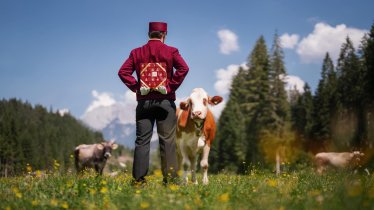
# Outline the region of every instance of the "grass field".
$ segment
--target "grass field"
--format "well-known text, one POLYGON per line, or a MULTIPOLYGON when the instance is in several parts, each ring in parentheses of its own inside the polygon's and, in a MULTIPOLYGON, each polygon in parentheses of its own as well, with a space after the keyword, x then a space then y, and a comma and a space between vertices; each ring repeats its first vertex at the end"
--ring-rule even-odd
POLYGON ((209 176, 210 182, 207 186, 189 184, 185 186, 179 186, 173 185, 165 186, 161 184, 162 177, 159 171, 148 177, 148 185, 137 188, 130 185, 131 177, 125 173, 116 177, 86 175, 79 177, 75 175, 49 175, 45 177, 24 177, 0 178, 0 209, 142 209, 249 209, 274 210, 305 209, 309 210, 318 209, 338 210, 347 209, 374 209, 374 176, 339 172, 318 176, 311 170, 305 170, 295 173, 290 173, 277 176, 271 173, 253 169, 248 175, 230 175, 222 174, 209 176))

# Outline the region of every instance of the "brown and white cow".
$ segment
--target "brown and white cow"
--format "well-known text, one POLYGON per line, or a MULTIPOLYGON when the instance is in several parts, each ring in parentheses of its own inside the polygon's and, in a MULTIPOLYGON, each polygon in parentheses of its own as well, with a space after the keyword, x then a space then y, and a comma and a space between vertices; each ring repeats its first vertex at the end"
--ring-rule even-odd
POLYGON ((317 153, 315 156, 315 161, 316 169, 317 173, 321 174, 325 171, 330 167, 332 167, 338 169, 345 169, 354 168, 358 166, 359 166, 361 159, 364 155, 365 154, 358 151, 354 151, 352 152, 340 152, 342 153, 329 152, 317 153))
POLYGON ((81 172, 85 169, 92 168, 94 168, 97 173, 101 175, 105 166, 107 159, 111 157, 111 153, 113 149, 114 150, 118 148, 118 145, 116 144, 112 141, 108 142, 105 142, 96 144, 92 144, 88 145, 84 144, 77 146, 75 149, 74 155, 75 159, 75 164, 77 172, 81 172))
POLYGON ((196 176, 196 163, 199 155, 202 151, 202 155, 200 165, 203 171, 203 178, 202 180, 203 184, 208 184, 208 178, 207 174, 208 168, 208 159, 210 148, 215 136, 216 126, 214 117, 211 111, 209 110, 208 105, 218 105, 223 99, 219 96, 210 97, 203 88, 194 88, 187 101, 180 102, 180 109, 177 109, 177 115, 178 119, 177 128, 177 149, 179 169, 183 169, 183 179, 186 184, 188 180, 187 174, 190 167, 191 171, 191 181, 196 184, 198 183, 196 176))

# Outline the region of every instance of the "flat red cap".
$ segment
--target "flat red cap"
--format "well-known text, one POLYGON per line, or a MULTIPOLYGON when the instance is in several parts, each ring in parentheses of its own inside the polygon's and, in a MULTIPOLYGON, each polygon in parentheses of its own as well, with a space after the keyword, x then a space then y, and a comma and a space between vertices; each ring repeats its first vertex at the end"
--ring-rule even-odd
POLYGON ((168 32, 167 31, 167 23, 163 22, 149 22, 149 32, 154 31, 168 32))

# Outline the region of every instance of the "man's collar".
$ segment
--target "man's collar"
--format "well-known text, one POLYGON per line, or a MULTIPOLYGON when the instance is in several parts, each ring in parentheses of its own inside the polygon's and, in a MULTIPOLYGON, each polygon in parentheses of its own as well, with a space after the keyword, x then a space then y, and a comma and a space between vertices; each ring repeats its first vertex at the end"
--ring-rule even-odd
POLYGON ((161 41, 161 39, 155 38, 150 38, 149 41, 161 41))

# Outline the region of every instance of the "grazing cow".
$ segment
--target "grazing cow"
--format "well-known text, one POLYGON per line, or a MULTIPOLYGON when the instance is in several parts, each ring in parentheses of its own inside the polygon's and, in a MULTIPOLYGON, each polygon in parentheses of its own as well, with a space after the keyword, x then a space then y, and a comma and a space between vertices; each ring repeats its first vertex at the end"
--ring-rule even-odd
POLYGON ((208 166, 208 159, 210 148, 215 136, 216 128, 214 116, 208 108, 208 104, 212 105, 216 105, 222 101, 222 97, 218 96, 210 97, 203 88, 194 88, 187 101, 185 101, 180 103, 180 109, 177 109, 177 151, 179 168, 184 170, 183 177, 184 182, 188 183, 187 172, 190 167, 191 169, 191 179, 193 183, 197 184, 196 173, 196 165, 198 154, 202 152, 202 155, 200 165, 203 171, 203 184, 208 184, 208 178, 207 174, 208 166))
POLYGON ((364 155, 365 154, 358 151, 354 151, 352 152, 346 152, 336 153, 332 152, 324 153, 326 152, 316 154, 315 156, 315 160, 316 168, 317 173, 322 174, 329 167, 331 167, 339 169, 343 169, 354 168, 358 166, 359 166, 361 159, 364 155))
POLYGON ((75 159, 75 164, 77 172, 82 172, 84 169, 89 168, 94 168, 97 173, 101 175, 105 166, 107 159, 111 157, 111 151, 117 149, 118 145, 116 144, 112 141, 109 142, 105 142, 96 144, 92 144, 88 145, 84 144, 77 146, 75 149, 74 155, 75 159))

